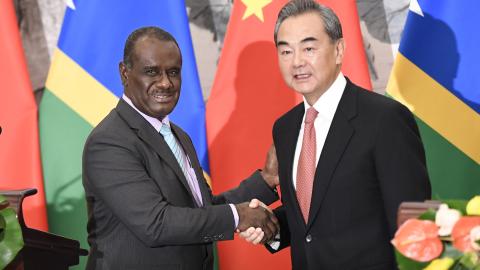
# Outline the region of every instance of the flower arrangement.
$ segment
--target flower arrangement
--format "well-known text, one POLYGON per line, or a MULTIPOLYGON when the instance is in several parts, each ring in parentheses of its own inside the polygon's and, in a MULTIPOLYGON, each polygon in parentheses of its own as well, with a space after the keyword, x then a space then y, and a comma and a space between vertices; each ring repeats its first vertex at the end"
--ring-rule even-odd
POLYGON ((400 270, 415 270, 419 269, 434 270, 480 270, 480 196, 476 196, 469 201, 446 201, 440 205, 439 209, 435 211, 431 209, 426 212, 416 219, 410 219, 403 223, 397 231, 393 240, 391 241, 395 248, 397 263, 400 270))

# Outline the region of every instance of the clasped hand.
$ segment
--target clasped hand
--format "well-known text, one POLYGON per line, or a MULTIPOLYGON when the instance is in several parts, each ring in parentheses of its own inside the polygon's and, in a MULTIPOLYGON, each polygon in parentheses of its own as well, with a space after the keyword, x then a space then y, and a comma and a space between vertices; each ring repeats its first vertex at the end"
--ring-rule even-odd
POLYGON ((250 203, 247 202, 236 205, 239 216, 239 223, 236 231, 239 232, 240 237, 244 238, 248 242, 255 244, 261 243, 265 243, 273 239, 279 231, 279 224, 277 219, 271 210, 263 203, 257 199, 253 199, 250 203))

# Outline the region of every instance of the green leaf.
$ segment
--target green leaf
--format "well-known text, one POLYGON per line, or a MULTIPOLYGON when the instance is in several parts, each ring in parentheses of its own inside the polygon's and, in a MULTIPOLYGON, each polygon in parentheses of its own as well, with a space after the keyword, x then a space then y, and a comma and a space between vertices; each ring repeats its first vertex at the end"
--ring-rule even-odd
POLYGON ((422 220, 426 220, 435 221, 436 211, 432 209, 428 209, 428 210, 419 216, 418 219, 422 220))
POLYGON ((406 257, 396 250, 395 251, 395 255, 397 263, 399 270, 421 270, 425 268, 429 263, 429 262, 424 263, 415 261, 406 257))
POLYGON ((6 226, 6 222, 4 217, 2 216, 0 216, 0 234, 3 232, 6 226))
POLYGON ((453 260, 457 260, 461 258, 464 254, 460 251, 453 247, 453 245, 449 242, 444 242, 444 249, 440 257, 449 257, 455 259, 453 260))
POLYGON ((458 210, 463 214, 461 215, 466 215, 466 207, 468 203, 468 201, 464 200, 445 200, 444 203, 446 203, 450 209, 454 209, 458 210))
POLYGON ((478 255, 476 253, 472 252, 467 252, 461 257, 459 263, 464 266, 468 269, 473 269, 478 265, 479 261, 478 255))
POLYGON ((9 203, 3 195, 0 195, 0 210, 4 209, 5 208, 9 205, 9 203))
POLYGON ((461 264, 457 262, 454 266, 452 266, 450 270, 473 270, 470 268, 468 268, 461 264))
MULTIPOLYGON (((6 200, 4 196, 0 195, 0 210, 1 210, 5 208, 9 205, 8 201, 6 200)), ((0 216, 0 236, 3 236, 3 232, 5 228, 6 224, 5 218, 2 216, 0 216)))
MULTIPOLYGON (((2 210, 0 210, 0 225, 3 229, 0 233, 0 269, 4 269, 16 256, 23 246, 24 245, 21 228, 16 217, 16 213, 13 209, 9 208, 5 208, 2 210)), ((1 195, 0 200, 3 204, 4 197, 1 195)))

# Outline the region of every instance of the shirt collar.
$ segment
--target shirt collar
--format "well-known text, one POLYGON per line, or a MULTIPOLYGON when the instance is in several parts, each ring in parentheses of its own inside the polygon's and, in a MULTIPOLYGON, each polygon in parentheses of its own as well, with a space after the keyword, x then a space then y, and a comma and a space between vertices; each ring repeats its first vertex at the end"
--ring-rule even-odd
MULTIPOLYGON (((320 117, 328 119, 332 119, 335 113, 339 103, 344 91, 346 84, 346 80, 342 72, 340 72, 337 77, 333 83, 320 97, 313 105, 316 111, 318 111, 320 117)), ((304 96, 305 113, 311 106, 307 102, 304 96)))
POLYGON ((158 119, 154 117, 149 116, 140 111, 133 103, 124 93, 122 96, 122 99, 134 109, 148 122, 152 125, 157 132, 159 132, 161 128, 162 124, 166 124, 166 125, 170 126, 169 118, 168 115, 164 117, 161 121, 158 119))

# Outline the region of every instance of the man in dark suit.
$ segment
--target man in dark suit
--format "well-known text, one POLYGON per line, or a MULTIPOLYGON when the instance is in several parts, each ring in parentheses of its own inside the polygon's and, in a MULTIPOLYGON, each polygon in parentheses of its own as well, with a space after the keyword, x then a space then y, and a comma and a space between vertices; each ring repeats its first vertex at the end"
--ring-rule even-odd
MULTIPOLYGON (((431 189, 425 163, 424 151, 416 123, 410 111, 400 103, 357 86, 340 72, 345 48, 340 22, 331 9, 309 0, 293 0, 285 5, 279 13, 274 34, 280 68, 283 78, 289 86, 304 97, 304 101, 279 118, 274 124, 273 135, 278 160, 280 183, 283 205, 274 211, 280 222, 280 234, 267 246, 273 253, 290 245, 293 269, 305 270, 396 269, 393 249, 390 242, 396 230, 396 212, 401 201, 422 201, 431 197, 431 189)), ((242 234, 248 241, 259 242, 255 232, 242 234)), ((254 201, 251 206, 256 208, 260 202, 254 201)))
MULTIPOLYGON (((276 183, 276 171, 267 166, 263 171, 255 173, 233 190, 214 196, 205 180, 193 145, 188 135, 179 127, 169 121, 168 116, 174 108, 180 95, 182 58, 177 42, 170 34, 156 27, 145 27, 135 31, 128 37, 125 47, 124 58, 119 67, 124 90, 124 95, 114 110, 92 131, 85 145, 83 160, 83 181, 88 207, 88 241, 91 246, 87 269, 213 269, 212 241, 232 239, 235 229, 243 230, 251 226, 261 228, 269 238, 277 232, 276 218, 267 211, 248 207, 248 201, 257 196, 269 203, 278 198, 274 190, 276 183)), ((272 157, 268 155, 267 164, 272 157)))

